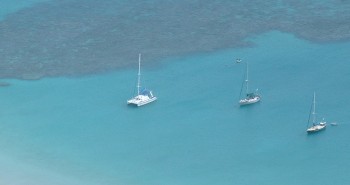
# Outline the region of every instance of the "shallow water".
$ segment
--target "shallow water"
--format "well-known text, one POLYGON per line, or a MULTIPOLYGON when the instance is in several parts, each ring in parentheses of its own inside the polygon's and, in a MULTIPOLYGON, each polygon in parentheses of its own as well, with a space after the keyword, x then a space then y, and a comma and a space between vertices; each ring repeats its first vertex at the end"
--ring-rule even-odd
POLYGON ((349 133, 348 113, 350 101, 346 96, 349 88, 349 53, 350 43, 324 44, 320 45, 297 39, 293 36, 278 32, 271 32, 251 39, 257 46, 251 48, 231 49, 170 58, 162 61, 160 66, 149 66, 147 60, 143 60, 142 76, 143 84, 152 89, 158 98, 157 102, 138 108, 126 106, 126 100, 133 95, 136 78, 137 53, 134 58, 135 68, 102 75, 97 75, 80 78, 51 78, 33 82, 13 80, 8 81, 13 85, 0 89, 0 144, 2 161, 12 160, 0 168, 0 179, 5 179, 0 184, 63 184, 125 184, 140 185, 163 184, 171 185, 180 184, 202 185, 211 184, 245 184, 249 185, 260 184, 291 184, 329 184, 342 185, 350 182, 347 170, 350 163, 348 139, 349 133), (241 58, 250 64, 250 89, 258 88, 263 97, 262 102, 255 105, 239 108, 237 104, 239 92, 243 78, 244 65, 235 63, 235 58, 241 58), (312 135, 306 135, 306 129, 308 116, 314 90, 317 94, 317 110, 319 119, 325 117, 327 121, 339 123, 337 127, 328 127, 325 131, 312 135), (318 173, 322 173, 318 178, 309 178, 318 173))
POLYGON ((20 11, 22 9, 29 8, 36 5, 38 3, 47 2, 50 0, 2 0, 0 3, 0 20, 4 19, 6 15, 20 11))

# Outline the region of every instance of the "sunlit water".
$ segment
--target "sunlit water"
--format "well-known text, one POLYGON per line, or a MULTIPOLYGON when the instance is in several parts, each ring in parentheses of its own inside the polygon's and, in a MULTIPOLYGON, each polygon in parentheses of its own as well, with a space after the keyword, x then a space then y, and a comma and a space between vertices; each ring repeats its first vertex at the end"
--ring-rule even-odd
POLYGON ((222 51, 167 59, 159 66, 147 66, 147 60, 143 64, 143 81, 158 97, 158 101, 143 107, 137 108, 127 106, 125 101, 133 95, 136 78, 137 54, 135 56, 135 68, 104 75, 68 79, 64 78, 45 79, 38 81, 24 81, 8 80, 13 85, 1 89, 0 138, 1 153, 3 160, 10 158, 1 169, 0 179, 17 184, 60 184, 84 184, 88 183, 149 185, 154 184, 313 184, 345 184, 350 182, 347 170, 350 162, 348 141, 349 119, 347 113, 350 101, 347 97, 349 86, 349 43, 318 45, 299 40, 290 35, 275 32, 252 38, 257 47, 222 51), (251 89, 259 88, 263 98, 259 104, 240 108, 237 103, 244 72, 244 64, 235 64, 235 58, 240 58, 249 63, 251 89), (330 126, 323 132, 313 135, 306 135, 306 128, 314 90, 317 94, 317 110, 319 118, 325 117, 328 122, 337 122, 338 126, 330 126), (309 178, 320 173, 319 178, 309 178))
POLYGON ((143 84, 153 90, 158 100, 151 104, 138 108, 127 106, 126 101, 135 91, 138 53, 135 53, 135 68, 102 75, 89 76, 81 78, 48 78, 38 81, 5 80, 12 85, 0 89, 0 185, 90 185, 101 184, 152 185, 156 184, 173 185, 210 185, 214 184, 227 185, 237 184, 256 185, 293 185, 326 184, 341 185, 350 183, 350 178, 347 171, 350 164, 349 129, 350 122, 348 115, 350 99, 346 97, 350 87, 349 54, 350 43, 321 44, 313 44, 279 32, 271 32, 249 39, 257 45, 251 48, 231 49, 165 59, 158 65, 148 65, 151 61, 144 60, 142 71, 143 84), (249 62, 250 86, 252 90, 258 89, 263 98, 259 104, 240 108, 237 103, 245 68, 244 64, 235 64, 235 58, 240 58, 245 62, 249 62), (338 126, 328 126, 326 130, 314 135, 306 135, 306 128, 314 90, 316 91, 318 119, 324 118, 329 122, 337 122, 338 126))

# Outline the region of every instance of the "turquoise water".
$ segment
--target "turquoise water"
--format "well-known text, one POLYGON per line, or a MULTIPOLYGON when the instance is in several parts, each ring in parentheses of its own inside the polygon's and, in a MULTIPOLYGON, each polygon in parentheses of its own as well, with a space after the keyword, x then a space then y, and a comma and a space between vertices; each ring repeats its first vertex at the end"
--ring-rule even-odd
POLYGON ((159 97, 156 102, 140 108, 126 107, 126 100, 132 96, 136 79, 137 54, 135 54, 135 68, 112 73, 81 78, 56 78, 33 81, 7 80, 13 85, 0 89, 1 102, 0 107, 0 160, 3 164, 0 168, 0 184, 114 184, 147 185, 157 184, 176 185, 180 184, 203 185, 219 184, 224 185, 240 184, 253 185, 258 184, 262 185, 327 184, 340 185, 350 183, 350 178, 347 171, 350 164, 348 139, 349 122, 348 113, 350 102, 347 93, 350 87, 349 54, 350 43, 341 43, 317 45, 298 39, 291 35, 278 32, 271 32, 251 39, 257 47, 238 49, 230 49, 209 53, 200 53, 193 55, 166 59, 159 65, 147 65, 148 61, 144 61, 143 75, 144 83, 159 97), (255 105, 239 108, 237 104, 241 84, 243 79, 244 65, 234 64, 237 57, 249 62, 251 85, 252 89, 258 88, 263 97, 262 102, 255 105), (317 94, 317 110, 319 118, 325 117, 328 122, 338 122, 338 126, 330 126, 323 132, 313 135, 307 135, 305 131, 312 98, 314 90, 317 94))
MULTIPOLYGON (((151 185, 155 184, 174 185, 210 185, 214 184, 227 185, 237 184, 248 185, 291 185, 324 184, 341 185, 350 183, 350 178, 347 171, 350 164, 348 139, 349 122, 348 113, 350 103, 347 94, 350 88, 349 53, 350 43, 314 44, 298 39, 291 35, 278 32, 272 32, 249 39, 257 46, 249 48, 222 50, 209 53, 196 53, 191 55, 165 59, 157 66, 151 61, 144 60, 143 75, 144 84, 153 90, 158 97, 157 102, 140 108, 126 107, 126 100, 130 98, 135 89, 137 60, 137 53, 135 53, 135 68, 107 74, 76 78, 49 78, 38 81, 5 80, 12 86, 0 88, 0 185, 91 185, 102 184, 151 185), (263 97, 262 102, 252 106, 238 108, 237 103, 244 72, 244 65, 234 63, 237 57, 249 62, 250 68, 251 89, 258 88, 263 97), (313 135, 307 135, 305 131, 312 98, 314 90, 317 94, 317 110, 319 118, 325 117, 328 122, 337 122, 338 126, 330 126, 323 132, 313 135)), ((4 0, 0 4, 0 18, 45 0, 15 1, 4 0)))

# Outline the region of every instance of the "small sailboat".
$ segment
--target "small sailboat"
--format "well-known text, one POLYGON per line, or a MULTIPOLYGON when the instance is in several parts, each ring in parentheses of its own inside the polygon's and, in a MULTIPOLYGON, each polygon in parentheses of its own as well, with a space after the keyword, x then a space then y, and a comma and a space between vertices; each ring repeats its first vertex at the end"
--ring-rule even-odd
POLYGON ((140 106, 150 103, 158 99, 154 96, 151 90, 145 89, 144 88, 141 92, 141 68, 141 54, 139 54, 139 65, 138 74, 137 91, 137 95, 131 99, 127 101, 127 104, 133 105, 140 106))
MULTIPOLYGON (((257 93, 258 90, 255 91, 257 92, 249 92, 249 88, 248 71, 248 64, 246 61, 246 72, 245 76, 246 78, 242 85, 240 93, 240 98, 242 97, 242 93, 244 85, 245 85, 245 97, 239 100, 239 105, 241 106, 245 105, 252 104, 259 102, 261 100, 261 96, 257 93)), ((237 63, 241 63, 242 61, 241 59, 237 59, 236 61, 237 63)))
MULTIPOLYGON (((309 121, 310 123, 310 117, 312 114, 312 126, 307 128, 307 132, 310 133, 312 133, 320 131, 326 128, 326 121, 325 123, 324 118, 321 122, 317 123, 316 114, 316 104, 315 97, 316 99, 315 92, 314 93, 312 107, 312 112, 310 111, 309 121)), ((309 123, 307 124, 309 125, 309 123)))

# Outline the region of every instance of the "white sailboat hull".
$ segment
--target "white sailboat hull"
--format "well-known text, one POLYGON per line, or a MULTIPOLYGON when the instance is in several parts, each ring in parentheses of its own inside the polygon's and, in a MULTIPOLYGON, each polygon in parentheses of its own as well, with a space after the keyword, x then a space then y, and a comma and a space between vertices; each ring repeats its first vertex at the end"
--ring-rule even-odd
POLYGON ((150 103, 158 99, 156 98, 158 97, 151 97, 144 95, 139 95, 127 101, 127 104, 131 105, 135 105, 139 107, 140 106, 150 103))
POLYGON ((261 96, 257 96, 253 98, 246 98, 239 101, 240 106, 252 104, 259 102, 261 98, 259 97, 261 96))
POLYGON ((320 131, 326 128, 326 123, 324 122, 320 122, 322 123, 313 126, 307 129, 308 134, 309 133, 312 133, 320 131))
MULTIPOLYGON (((245 77, 246 75, 245 84, 245 92, 246 97, 242 99, 238 102, 240 106, 248 105, 256 103, 260 101, 261 97, 261 96, 256 93, 250 92, 249 93, 249 88, 248 71, 248 64, 246 61, 246 72, 245 77)), ((241 60, 239 59, 238 58, 237 63, 241 63, 241 60)), ((242 84, 241 91, 241 93, 244 86, 244 84, 242 84)), ((241 96, 241 94, 239 95, 241 96)), ((257 93, 257 90, 256 91, 257 93)))
POLYGON ((314 133, 325 129, 326 127, 326 122, 324 121, 322 121, 317 124, 316 119, 316 93, 314 92, 312 107, 312 113, 310 112, 313 116, 313 122, 312 120, 313 125, 307 129, 307 133, 314 133))

